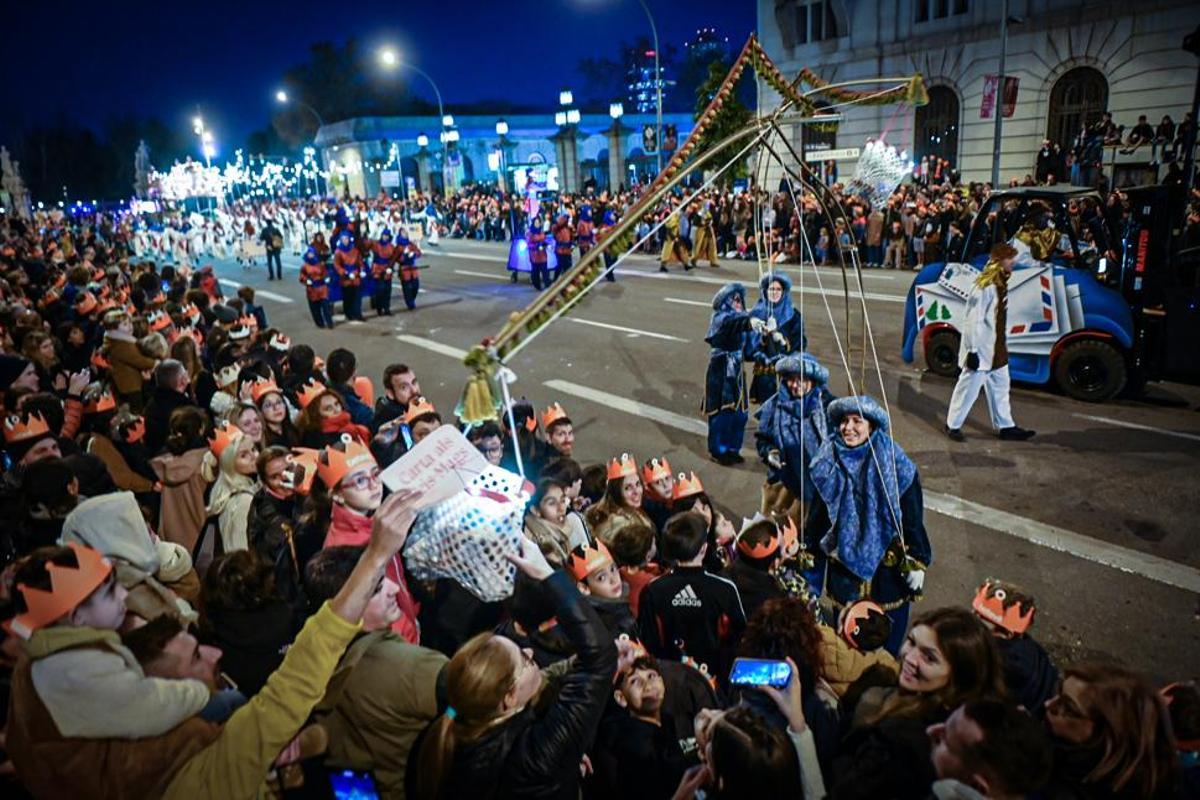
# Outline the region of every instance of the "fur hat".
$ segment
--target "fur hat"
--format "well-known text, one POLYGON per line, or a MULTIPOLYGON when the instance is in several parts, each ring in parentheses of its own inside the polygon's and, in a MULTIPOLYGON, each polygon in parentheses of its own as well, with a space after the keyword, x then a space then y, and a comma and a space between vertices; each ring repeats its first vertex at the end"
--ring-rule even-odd
POLYGON ((812 355, 797 353, 793 353, 779 359, 775 365, 775 370, 778 375, 799 375, 819 386, 824 386, 828 383, 829 373, 812 355))
POLYGON ((732 298, 735 296, 740 296, 744 307, 745 303, 745 287, 740 283, 736 282, 732 282, 725 285, 717 291, 712 300, 712 309, 719 311, 732 298))
POLYGON ((871 424, 873 431, 878 430, 888 433, 890 428, 887 415, 883 409, 875 399, 867 395, 859 395, 840 398, 829 405, 827 411, 827 416, 831 427, 836 427, 847 414, 852 413, 859 414, 871 424))

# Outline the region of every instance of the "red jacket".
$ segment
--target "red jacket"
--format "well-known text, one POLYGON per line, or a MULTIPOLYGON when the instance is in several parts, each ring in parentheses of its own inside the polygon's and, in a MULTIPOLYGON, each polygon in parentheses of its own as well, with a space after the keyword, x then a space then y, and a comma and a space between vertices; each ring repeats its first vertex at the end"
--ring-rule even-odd
POLYGON ((546 264, 548 259, 546 251, 547 244, 545 232, 539 229, 536 229, 529 232, 527 237, 529 248, 529 255, 531 263, 538 264, 546 264))
POLYGON ((344 251, 339 249, 335 251, 333 264, 335 271, 339 277, 340 285, 344 287, 361 285, 364 268, 363 257, 356 247, 348 251, 344 251))
POLYGON ((325 300, 328 296, 328 278, 326 268, 323 264, 312 264, 304 263, 301 268, 299 279, 301 283, 305 285, 307 300, 312 301, 325 300))
POLYGON ((562 255, 566 255, 571 253, 573 246, 574 231, 571 225, 567 221, 553 225, 552 232, 556 243, 555 248, 556 254, 562 255))
MULTIPOLYGON (((393 556, 386 570, 386 576, 400 587, 395 600, 402 616, 392 624, 392 630, 411 644, 419 644, 419 625, 417 618, 420 607, 409 592, 402 562, 398 554, 393 556)), ((323 544, 324 548, 345 545, 360 547, 366 546, 370 538, 372 518, 352 511, 342 505, 334 505, 330 527, 323 544)))
POLYGON ((390 280, 394 273, 394 264, 396 253, 396 247, 390 243, 386 245, 376 242, 372 248, 374 256, 372 266, 372 277, 376 280, 390 280))

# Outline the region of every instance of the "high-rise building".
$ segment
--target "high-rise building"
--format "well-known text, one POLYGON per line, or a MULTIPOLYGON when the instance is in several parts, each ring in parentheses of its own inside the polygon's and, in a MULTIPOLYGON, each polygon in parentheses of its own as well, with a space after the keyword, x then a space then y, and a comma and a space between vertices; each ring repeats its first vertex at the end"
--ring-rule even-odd
POLYGON ((697 30, 694 38, 685 43, 686 58, 702 63, 707 63, 718 60, 726 61, 729 57, 729 40, 727 36, 722 36, 716 28, 702 28, 697 30))
POLYGON ((639 48, 632 56, 627 87, 627 101, 638 112, 652 112, 656 110, 657 89, 661 88, 664 96, 674 84, 674 81, 665 79, 667 65, 660 62, 659 75, 655 77, 655 51, 650 47, 643 49, 639 48))

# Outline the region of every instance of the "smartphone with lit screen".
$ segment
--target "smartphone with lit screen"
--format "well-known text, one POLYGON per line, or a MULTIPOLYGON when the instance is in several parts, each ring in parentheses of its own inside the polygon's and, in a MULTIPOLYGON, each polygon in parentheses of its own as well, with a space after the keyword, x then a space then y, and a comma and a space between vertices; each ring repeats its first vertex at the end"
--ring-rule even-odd
POLYGON ((790 665, 785 661, 764 659, 736 658, 730 673, 730 684, 737 686, 757 687, 768 686, 779 689, 786 687, 790 681, 792 672, 790 665))

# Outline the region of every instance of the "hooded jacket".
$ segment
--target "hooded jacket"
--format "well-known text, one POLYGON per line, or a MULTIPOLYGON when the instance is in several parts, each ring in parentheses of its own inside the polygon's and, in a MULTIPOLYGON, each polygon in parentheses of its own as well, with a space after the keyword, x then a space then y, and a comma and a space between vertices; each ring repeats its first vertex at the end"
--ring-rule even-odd
POLYGON ((164 538, 182 545, 192 553, 207 516, 204 498, 207 481, 201 468, 205 456, 209 451, 206 446, 189 450, 179 455, 165 453, 152 459, 151 465, 162 484, 160 515, 158 533, 164 538))

